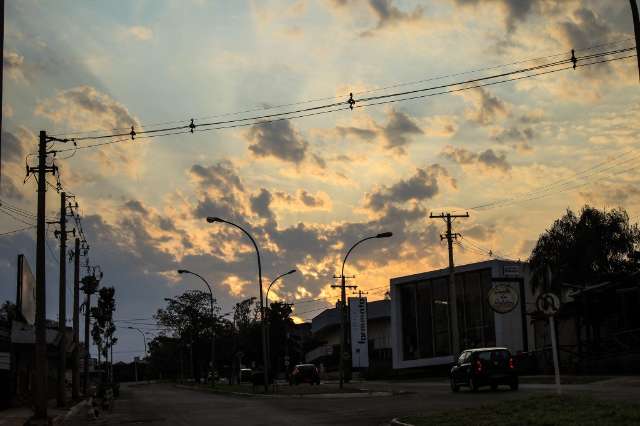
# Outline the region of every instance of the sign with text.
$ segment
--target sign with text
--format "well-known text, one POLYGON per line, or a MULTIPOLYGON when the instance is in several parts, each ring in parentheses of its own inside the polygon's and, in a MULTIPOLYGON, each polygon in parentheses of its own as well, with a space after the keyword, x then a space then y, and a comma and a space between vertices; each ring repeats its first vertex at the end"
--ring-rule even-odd
POLYGON ((33 325, 35 322, 36 300, 35 292, 36 290, 36 281, 32 273, 27 260, 23 254, 18 255, 18 272, 17 295, 17 308, 20 312, 27 323, 33 325))
POLYGON ((349 298, 350 325, 351 337, 351 344, 352 366, 355 368, 369 368, 368 340, 367 315, 367 298, 349 298))
POLYGON ((509 313, 518 305, 519 297, 518 292, 515 291, 510 285, 501 283, 502 284, 497 284, 489 290, 487 297, 488 302, 491 309, 498 313, 503 314, 509 313))

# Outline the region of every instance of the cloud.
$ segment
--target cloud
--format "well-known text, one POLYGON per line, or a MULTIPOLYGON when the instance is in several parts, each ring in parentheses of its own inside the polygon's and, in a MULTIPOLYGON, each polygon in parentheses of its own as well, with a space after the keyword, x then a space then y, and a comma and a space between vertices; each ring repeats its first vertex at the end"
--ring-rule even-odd
POLYGON ((417 6, 410 12, 404 12, 394 5, 392 0, 369 0, 368 3, 370 9, 376 17, 378 21, 376 27, 372 29, 363 32, 360 36, 371 36, 376 32, 383 29, 398 26, 402 24, 413 23, 420 21, 423 17, 424 10, 422 6, 417 6))
POLYGON ((322 210, 329 211, 332 205, 330 197, 325 192, 319 191, 314 194, 302 189, 298 189, 293 195, 280 191, 273 193, 276 200, 276 206, 289 210, 298 211, 303 211, 322 210))
POLYGON ((2 163, 17 163, 24 162, 25 156, 25 145, 23 141, 20 137, 13 133, 8 131, 2 131, 2 163))
POLYGON ((465 111, 465 117, 471 121, 481 125, 487 125, 495 122, 498 118, 505 117, 509 111, 507 105, 497 97, 493 95, 487 90, 483 88, 479 88, 472 90, 463 92, 462 97, 473 105, 465 111))
POLYGON ((141 214, 145 215, 149 213, 147 209, 143 206, 141 202, 137 200, 128 200, 124 205, 125 208, 132 212, 140 213, 141 214))
POLYGON ((555 32, 560 39, 567 48, 584 48, 591 45, 595 39, 601 42, 607 41, 611 35, 611 30, 607 23, 592 10, 585 7, 581 7, 573 12, 572 19, 558 23, 555 32))
POLYGON ((150 41, 153 37, 153 32, 150 28, 143 26, 133 26, 125 29, 125 35, 140 41, 150 41))
POLYGON ((472 152, 463 148, 456 148, 449 145, 441 152, 441 156, 461 165, 479 165, 490 170, 497 170, 502 172, 506 172, 510 170, 512 166, 507 162, 505 153, 497 154, 491 149, 488 149, 479 153, 472 152))
POLYGON ((433 164, 424 168, 417 168, 415 174, 406 180, 401 180, 389 186, 381 186, 374 191, 366 194, 365 199, 365 206, 373 211, 380 211, 390 204, 401 204, 412 200, 417 201, 421 201, 433 198, 439 193, 441 181, 444 180, 448 181, 451 186, 455 187, 456 184, 454 179, 450 177, 448 171, 443 167, 437 164, 433 164))
POLYGON ((424 133, 419 126, 406 114, 393 109, 389 113, 387 122, 383 129, 383 134, 386 141, 385 148, 393 150, 404 155, 406 146, 408 145, 412 136, 424 133))
POLYGON ((19 187, 15 183, 11 176, 7 176, 5 172, 2 177, 1 184, 0 195, 1 197, 19 201, 24 199, 25 197, 20 191, 19 187))
POLYGON ((503 13, 503 21, 508 33, 512 33, 517 29, 517 24, 525 22, 529 14, 533 12, 545 0, 499 0, 492 2, 477 0, 454 0, 455 3, 462 6, 472 5, 473 6, 484 5, 492 3, 494 4, 498 4, 503 13))
POLYGON ((17 82, 26 82, 27 80, 24 73, 24 57, 16 52, 8 50, 5 50, 3 54, 3 71, 8 78, 13 80, 17 82))
POLYGON ((528 151, 532 149, 530 143, 535 139, 536 135, 532 127, 523 127, 515 125, 505 128, 501 128, 496 131, 493 138, 498 142, 511 145, 514 149, 518 149, 524 151, 528 151))
POLYGON ((250 200, 251 204, 252 211, 262 218, 269 220, 274 220, 274 215, 270 208, 273 197, 271 193, 266 189, 262 188, 258 195, 252 196, 250 200))
POLYGON ((14 111, 12 106, 11 105, 11 104, 5 102, 5 103, 2 104, 2 113, 3 117, 10 118, 14 116, 14 111))
POLYGON ((85 85, 66 90, 59 91, 55 97, 39 102, 35 109, 35 114, 47 118, 57 124, 68 124, 75 129, 81 130, 110 129, 119 128, 140 127, 140 123, 129 111, 124 105, 105 94, 90 86, 85 85))
POLYGON ((247 134, 247 138, 250 143, 249 149, 256 157, 274 157, 283 161, 299 164, 305 159, 308 148, 308 144, 291 125, 288 120, 284 120, 267 123, 263 123, 252 126, 247 134))
MULTIPOLYGON (((337 126, 336 131, 337 135, 342 138, 351 137, 367 142, 379 141, 384 149, 394 151, 398 154, 406 154, 406 148, 411 142, 416 135, 425 134, 416 120, 405 113, 393 109, 387 111, 386 123, 379 124, 372 120, 368 122, 350 126, 337 126)), ((428 118, 427 122, 435 125, 428 132, 435 131, 436 126, 445 127, 438 130, 448 132, 447 128, 451 123, 444 123, 438 118, 428 118)))

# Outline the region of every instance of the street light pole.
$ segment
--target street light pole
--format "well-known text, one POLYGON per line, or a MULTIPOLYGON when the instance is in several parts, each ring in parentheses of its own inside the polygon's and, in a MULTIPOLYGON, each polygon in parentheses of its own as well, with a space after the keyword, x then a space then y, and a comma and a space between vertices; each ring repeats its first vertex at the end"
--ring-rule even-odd
MULTIPOLYGON (((293 273, 297 272, 296 268, 278 276, 274 279, 272 281, 269 285, 266 292, 265 297, 265 301, 266 309, 269 309, 269 305, 268 298, 270 288, 281 278, 287 275, 293 274, 293 273)), ((267 336, 266 340, 267 344, 267 359, 271 362, 270 345, 270 323, 271 319, 269 317, 269 326, 267 329, 267 336)), ((277 374, 277 369, 276 372, 277 374)))
MULTIPOLYGON (((144 355, 146 359, 147 353, 146 337, 143 331, 138 328, 130 326, 126 327, 129 329, 136 330, 141 334, 143 338, 144 348, 144 355)), ((135 356, 134 358, 134 369, 135 379, 136 383, 138 381, 138 377, 137 362, 135 356)))
POLYGON ((268 370, 266 346, 266 338, 265 317, 263 297, 262 278, 262 273, 260 253, 257 245, 254 239, 247 231, 237 224, 227 221, 217 217, 207 217, 207 223, 225 223, 235 227, 242 231, 252 242, 256 251, 258 264, 258 282, 260 302, 260 307, 262 327, 262 344, 264 379, 264 389, 265 393, 268 393, 268 370))
POLYGON ((351 252, 359 245, 365 241, 378 238, 388 238, 392 236, 392 232, 386 232, 364 238, 355 243, 348 251, 343 260, 340 278, 342 283, 338 286, 341 288, 341 302, 340 306, 341 312, 341 321, 340 325, 341 335, 339 361, 339 376, 340 378, 339 385, 342 390, 343 386, 345 373, 345 365, 346 335, 346 288, 346 281, 344 273, 345 264, 351 252))
POLYGON ((214 308, 214 299, 213 295, 212 288, 208 282, 200 275, 194 272, 187 270, 181 269, 177 271, 180 274, 185 274, 185 273, 193 275, 201 279, 207 287, 209 291, 210 295, 210 305, 212 320, 212 332, 211 355, 211 363, 210 363, 212 379, 212 384, 216 385, 215 384, 215 339, 216 335, 215 330, 215 324, 216 322, 214 308))

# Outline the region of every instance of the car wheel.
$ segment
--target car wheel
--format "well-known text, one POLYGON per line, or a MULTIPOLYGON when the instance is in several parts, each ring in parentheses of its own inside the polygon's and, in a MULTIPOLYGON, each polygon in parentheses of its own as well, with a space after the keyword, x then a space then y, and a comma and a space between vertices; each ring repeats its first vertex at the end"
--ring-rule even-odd
POLYGON ((514 391, 518 390, 519 386, 519 383, 518 378, 515 378, 510 384, 510 389, 514 391))
POLYGON ((476 380, 472 377, 469 380, 469 386, 472 392, 476 392, 477 391, 479 387, 476 380))
POLYGON ((454 378, 452 376, 450 379, 450 384, 452 392, 458 392, 460 388, 455 382, 454 378))

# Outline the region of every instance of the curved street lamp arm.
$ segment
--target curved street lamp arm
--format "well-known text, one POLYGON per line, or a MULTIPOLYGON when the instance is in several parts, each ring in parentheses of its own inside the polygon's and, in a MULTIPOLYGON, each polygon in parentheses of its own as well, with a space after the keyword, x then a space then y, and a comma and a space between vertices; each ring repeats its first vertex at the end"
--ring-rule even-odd
POLYGON ((363 239, 355 243, 349 250, 345 256, 342 266, 341 275, 343 278, 344 274, 344 270, 345 264, 350 254, 356 246, 357 246, 365 241, 377 238, 376 236, 371 236, 363 239))
POLYGON ((143 338, 144 348, 145 357, 146 357, 147 351, 146 337, 143 331, 140 329, 136 327, 131 326, 127 326, 127 328, 136 330, 141 334, 143 338))
MULTIPOLYGON (((238 225, 234 223, 227 221, 223 219, 218 219, 218 221, 228 224, 235 227, 243 232, 251 241, 256 251, 258 263, 259 277, 260 289, 262 293, 262 284, 261 265, 261 261, 259 249, 254 239, 245 229, 238 225)), ((262 296, 260 302, 262 306, 263 303, 262 296)))
POLYGON ((270 289, 279 279, 283 277, 292 273, 292 271, 288 271, 288 272, 282 274, 278 276, 274 279, 272 281, 269 285, 266 292, 265 299, 265 303, 267 306, 268 308, 268 297, 270 289))

